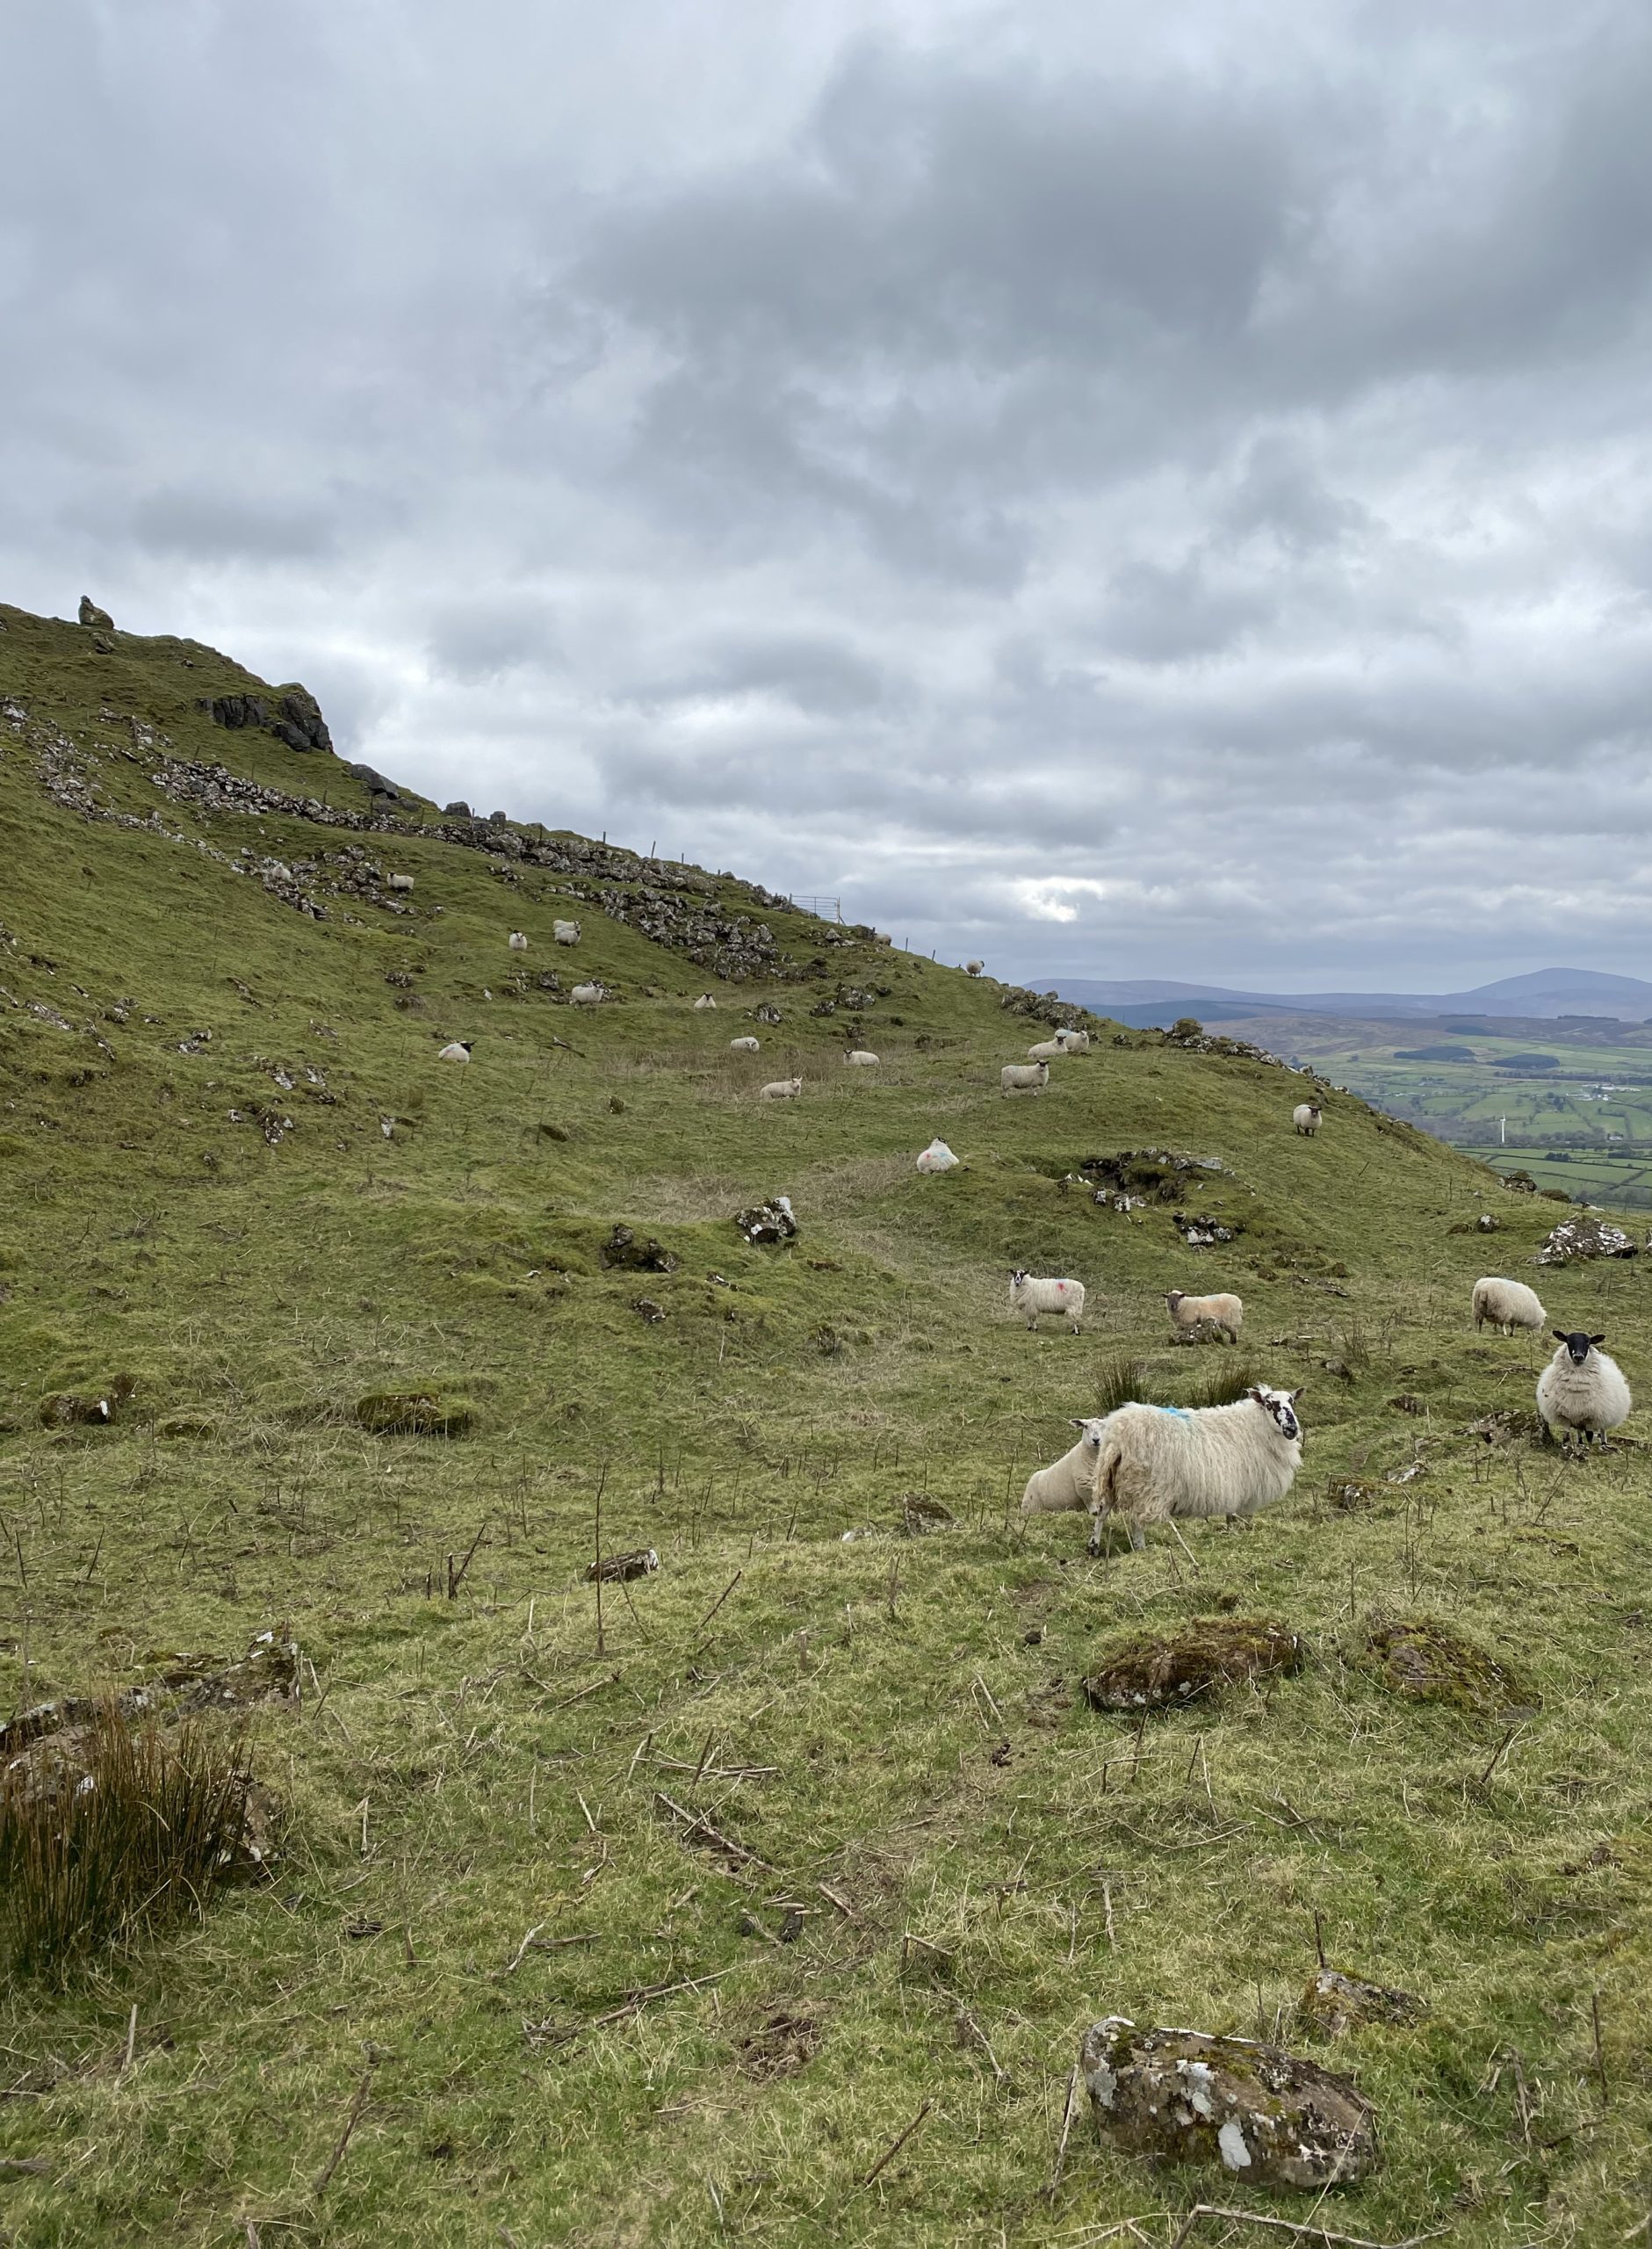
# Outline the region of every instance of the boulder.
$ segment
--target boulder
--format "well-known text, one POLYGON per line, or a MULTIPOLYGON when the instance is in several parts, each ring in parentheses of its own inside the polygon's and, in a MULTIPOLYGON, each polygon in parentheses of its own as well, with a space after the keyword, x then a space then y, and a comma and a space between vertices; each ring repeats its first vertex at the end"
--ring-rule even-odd
POLYGON ((778 1195, 765 1204, 736 1212, 732 1221, 746 1240, 754 1245, 774 1245, 797 1238, 798 1228, 788 1197, 778 1195))
POLYGON ((676 1270, 681 1261, 653 1237, 640 1240, 631 1227, 617 1223, 599 1252, 602 1264, 610 1269, 671 1273, 676 1270))
POLYGON ((296 682, 281 689, 280 717, 270 722, 270 731, 294 751, 333 753, 334 744, 315 697, 296 682))
POLYGON ((1137 1633, 1106 1650, 1097 1669, 1083 1680, 1084 1691, 1093 1708, 1115 1711, 1136 1711, 1175 1707, 1227 1685, 1300 1670, 1305 1656, 1301 1636, 1274 1619, 1216 1616, 1194 1618, 1164 1633, 1137 1633))
POLYGON ((83 594, 80 599, 78 610, 78 620, 81 626, 113 632, 112 619, 109 613, 93 603, 89 596, 83 594))
POLYGON ((1379 2159, 1375 2110, 1348 2080, 1285 2050, 1245 2040, 1172 2028, 1139 2031, 1129 2019, 1115 2016, 1091 2026, 1081 2044, 1080 2065, 1098 2128, 1106 2137, 1131 2152, 1163 2159, 1215 2162, 1249 2186, 1317 2189, 1358 2182, 1375 2171, 1379 2159))
POLYGON ((1627 1258, 1638 1255, 1638 1247, 1625 1229, 1591 1212, 1561 1221, 1549 1233, 1536 1255, 1538 1263, 1552 1265, 1602 1258, 1627 1258))
POLYGON ((901 1511, 903 1530, 909 1537, 925 1536, 956 1527, 956 1518, 949 1508, 928 1493, 914 1491, 902 1494, 898 1503, 901 1511))

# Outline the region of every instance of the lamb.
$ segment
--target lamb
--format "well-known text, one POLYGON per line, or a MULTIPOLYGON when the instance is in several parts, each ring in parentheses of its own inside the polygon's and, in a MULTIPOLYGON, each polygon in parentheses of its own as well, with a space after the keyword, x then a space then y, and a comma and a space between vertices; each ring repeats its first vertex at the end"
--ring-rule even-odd
POLYGON ((1560 1345, 1535 1385, 1537 1408, 1547 1437, 1570 1447, 1573 1435, 1605 1447, 1608 1433, 1627 1420, 1634 1407, 1629 1385, 1613 1358, 1595 1348, 1605 1341, 1605 1335, 1554 1330, 1560 1345))
POLYGON ((772 1081, 759 1088, 759 1098, 765 1100, 786 1099, 795 1097, 800 1094, 804 1081, 800 1075, 795 1075, 784 1081, 772 1081))
POLYGON ((1000 1072, 1001 1092, 1006 1096, 1022 1091, 1030 1091, 1036 1096, 1048 1083, 1048 1063, 1041 1060, 1034 1064, 1004 1066, 1000 1072))
POLYGON ((1090 1052, 1090 1036, 1086 1030, 1063 1027, 1055 1032, 1054 1037, 1056 1042, 1064 1053, 1085 1053, 1090 1052))
POLYGON ((520 931, 513 931, 509 934, 508 944, 509 949, 515 952, 525 952, 529 948, 529 941, 525 934, 520 931))
POLYGON ((1039 1315, 1049 1313, 1067 1318, 1071 1334, 1079 1334, 1086 1292, 1082 1284, 1070 1278, 1035 1277, 1023 1269, 1017 1269, 1009 1275, 1010 1300, 1014 1309, 1026 1314, 1028 1330, 1035 1330, 1039 1315))
POLYGON ((410 893, 415 887, 415 877, 403 873, 392 873, 387 879, 387 886, 391 891, 400 893, 410 893))
POLYGON ((572 988, 569 996, 571 1004, 577 1006, 596 1006, 607 996, 606 987, 598 981, 578 984, 572 988))
POLYGON ((1080 1432, 1078 1439, 1057 1462, 1032 1472, 1024 1489, 1021 1504, 1021 1513, 1079 1511, 1092 1508, 1096 1467, 1109 1416, 1072 1421, 1071 1425, 1080 1432))
POLYGON ((472 1059, 472 1042, 453 1041, 445 1045, 439 1051, 436 1059, 447 1062, 465 1064, 472 1059))
POLYGON ((1036 1043, 1028 1049, 1028 1060, 1047 1062, 1062 1055, 1067 1051, 1057 1038, 1036 1043))
POLYGON ((557 944, 566 946, 575 946, 580 941, 581 934, 581 924, 576 920, 555 919, 553 922, 553 939, 557 944))
POLYGON ((1236 1294, 1222 1293, 1199 1297, 1190 1296, 1179 1290, 1171 1290, 1165 1298, 1174 1327, 1186 1334, 1208 1325, 1236 1344, 1243 1319, 1243 1303, 1236 1294))
POLYGON ((862 1050, 853 1050, 847 1053, 845 1059, 847 1067, 876 1067, 880 1059, 875 1053, 862 1050))
POLYGON ((1317 1103, 1303 1103, 1296 1105, 1293 1111, 1294 1130, 1299 1134, 1311 1138, 1317 1133, 1322 1120, 1322 1109, 1317 1103))
POLYGON ((1145 1545, 1145 1525, 1177 1518, 1248 1515, 1285 1496, 1301 1464, 1301 1427, 1294 1408, 1301 1389, 1288 1392, 1259 1385, 1233 1404, 1196 1410, 1128 1403, 1110 1415, 1096 1462, 1092 1499, 1091 1553, 1099 1552, 1104 1520, 1111 1515, 1124 1520, 1136 1551, 1145 1545))
POLYGON ((1487 1321, 1497 1326, 1504 1335, 1511 1334, 1517 1327, 1539 1333, 1548 1317, 1536 1293, 1528 1286, 1505 1278, 1487 1276, 1475 1282, 1472 1295, 1473 1319, 1476 1334, 1487 1321))
POLYGON ((972 977, 977 977, 984 972, 985 963, 977 958, 970 960, 965 964, 965 973, 972 977))
POLYGON ((760 1051, 760 1042, 756 1037, 749 1034, 732 1038, 729 1043, 732 1052, 755 1053, 760 1051))
POLYGON ((716 1010, 718 1003, 712 994, 706 993, 698 996, 693 1002, 693 1008, 695 1011, 716 1010))

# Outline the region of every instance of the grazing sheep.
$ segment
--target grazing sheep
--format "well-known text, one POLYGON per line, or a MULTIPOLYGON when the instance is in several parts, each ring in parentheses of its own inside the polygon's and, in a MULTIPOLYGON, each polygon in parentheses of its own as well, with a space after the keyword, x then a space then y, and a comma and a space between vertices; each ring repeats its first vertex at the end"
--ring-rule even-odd
POLYGON ((1174 1327, 1187 1333, 1208 1325, 1236 1344, 1243 1319, 1243 1303, 1237 1296, 1227 1292, 1194 1298, 1177 1289, 1166 1293, 1165 1300, 1174 1327))
POLYGON ((525 934, 520 931, 513 931, 509 935, 508 943, 509 949, 516 952, 525 952, 529 948, 529 941, 525 934))
POLYGON ((553 922, 553 939, 557 944, 566 946, 575 946, 580 941, 581 934, 581 924, 576 920, 556 919, 553 922))
POLYGON ((439 1052, 436 1059, 447 1062, 468 1063, 472 1057, 472 1042, 453 1041, 445 1045, 439 1052))
POLYGON ((791 1099, 800 1094, 804 1081, 799 1074, 787 1080, 769 1082, 760 1088, 759 1098, 765 1100, 791 1099))
POLYGON ((1294 1130, 1299 1134, 1311 1138, 1317 1133, 1322 1120, 1322 1109, 1317 1103, 1303 1103, 1296 1105, 1293 1111, 1294 1130))
POLYGON ((1537 1408, 1547 1436, 1569 1447, 1573 1436, 1605 1446, 1608 1433, 1627 1420, 1634 1407, 1629 1385, 1613 1358, 1595 1348, 1605 1340, 1604 1335, 1555 1330, 1560 1346, 1539 1378, 1536 1388, 1537 1408))
POLYGON ((760 1042, 756 1037, 747 1034, 732 1039, 729 1043, 731 1052, 747 1053, 757 1053, 760 1050, 760 1042))
POLYGON ((1475 1333, 1487 1322, 1496 1325, 1504 1334, 1511 1334, 1516 1328, 1540 1331, 1547 1318, 1544 1306, 1530 1286, 1504 1278, 1489 1276, 1475 1282, 1471 1298, 1475 1333))
POLYGON ((1001 1092, 1006 1096, 1023 1091, 1029 1091, 1035 1095, 1048 1084, 1048 1063, 1041 1060, 1034 1064, 1004 1066, 1000 1072, 1001 1092))
POLYGON ((1095 1466, 1090 1551, 1098 1552, 1105 1518, 1115 1515, 1126 1522, 1133 1549, 1145 1546, 1145 1525, 1179 1517, 1237 1516, 1251 1514, 1285 1496, 1301 1464, 1301 1428, 1294 1409, 1300 1392, 1255 1385, 1241 1399, 1223 1407, 1193 1410, 1129 1403, 1110 1414, 1095 1466))
POLYGON ((1034 1472, 1026 1483, 1021 1503, 1021 1513, 1093 1510, 1096 1467, 1108 1417, 1073 1420, 1070 1424, 1080 1432, 1079 1439, 1057 1462, 1034 1472))
POLYGON ((921 1174, 943 1173, 957 1167, 960 1161, 943 1140, 937 1138, 916 1158, 916 1167, 921 1174))
POLYGON ((595 1006, 600 1004, 606 996, 606 987, 598 981, 578 984, 570 990, 570 1002, 576 1006, 595 1006))
POLYGON ((1090 1036, 1086 1030, 1063 1027, 1055 1032, 1054 1040, 1063 1052, 1068 1053, 1085 1053, 1090 1052, 1090 1036))
POLYGON ((410 893, 415 887, 415 877, 403 873, 392 873, 387 879, 387 886, 391 891, 400 893, 410 893))
POLYGON ((965 973, 972 977, 977 977, 984 972, 985 963, 978 959, 972 959, 965 964, 965 973))
POLYGON ((712 994, 705 993, 698 996, 692 1004, 695 1011, 716 1010, 718 1004, 712 994))
POLYGON ((845 1059, 847 1067, 876 1067, 880 1059, 875 1053, 863 1050, 853 1050, 847 1053, 845 1059))
POLYGON ((1028 1329, 1035 1331, 1040 1314, 1051 1313, 1067 1318, 1071 1334, 1078 1334, 1086 1301, 1086 1291, 1083 1284, 1070 1278, 1035 1277, 1023 1269, 1014 1269, 1009 1275, 1010 1300, 1014 1309, 1026 1314, 1028 1329))

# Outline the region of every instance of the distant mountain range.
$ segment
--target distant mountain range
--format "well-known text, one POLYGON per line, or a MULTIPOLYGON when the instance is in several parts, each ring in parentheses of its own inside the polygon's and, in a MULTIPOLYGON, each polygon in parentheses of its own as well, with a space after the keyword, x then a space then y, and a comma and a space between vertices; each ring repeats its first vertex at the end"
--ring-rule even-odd
POLYGON ((1030 989, 1054 991, 1064 999, 1140 1026, 1162 1023, 1186 1013, 1213 1020, 1267 1013, 1325 1015, 1355 1018, 1450 1016, 1554 1018, 1575 1015, 1640 1023, 1652 1020, 1652 982, 1625 976, 1577 969, 1553 968, 1500 980, 1464 991, 1439 994, 1346 991, 1293 994, 1248 992, 1207 984, 1146 980, 1108 981, 1069 977, 1028 979, 1030 989))

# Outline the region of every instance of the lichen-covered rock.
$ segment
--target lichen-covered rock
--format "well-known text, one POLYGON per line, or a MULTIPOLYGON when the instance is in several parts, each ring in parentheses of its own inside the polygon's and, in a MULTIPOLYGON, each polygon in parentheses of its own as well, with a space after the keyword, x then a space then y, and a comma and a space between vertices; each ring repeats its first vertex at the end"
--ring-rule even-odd
POLYGON ((430 1392, 396 1393, 372 1393, 359 1399, 355 1410, 357 1422, 369 1434, 455 1437, 467 1434, 474 1420, 472 1409, 463 1405, 444 1405, 430 1392))
POLYGON ((1626 1258, 1638 1255, 1638 1247, 1624 1228, 1588 1212, 1561 1221, 1549 1233, 1536 1255, 1538 1263, 1552 1265, 1602 1258, 1626 1258))
POLYGON ((1301 1636, 1276 1620, 1251 1617, 1198 1617, 1164 1633, 1137 1633, 1106 1650, 1096 1669, 1083 1680, 1084 1691, 1093 1708, 1109 1710, 1144 1710, 1178 1706, 1226 1685, 1299 1670, 1305 1657, 1301 1636))
POLYGON ((1350 2028, 1373 2023, 1403 2027, 1418 2020, 1428 2012, 1426 2001, 1397 1988, 1383 1986, 1329 1967, 1318 1971, 1298 2001, 1297 2014, 1300 2022, 1327 2038, 1338 2038, 1350 2028))
POLYGON ((956 1527, 956 1519, 952 1511, 930 1494, 914 1491, 902 1494, 898 1503, 901 1511, 903 1529, 908 1537, 923 1536, 956 1527))
POLYGON ((1386 1495, 1381 1486, 1354 1475, 1330 1479, 1325 1488, 1325 1497, 1331 1507, 1344 1512, 1358 1512, 1384 1500, 1386 1495))
POLYGON ((1538 1700, 1511 1668, 1460 1631, 1432 1616, 1415 1616, 1377 1619, 1366 1634, 1365 1654, 1381 1683, 1409 1699, 1443 1703, 1459 1708, 1496 1713, 1512 1707, 1535 1704, 1538 1700))
POLYGON ((113 631, 112 619, 108 612, 92 602, 90 596, 83 594, 80 599, 77 615, 82 626, 113 631))
POLYGON ((734 1213, 733 1224, 747 1241, 754 1245, 776 1244, 797 1238, 798 1228, 788 1197, 776 1196, 769 1202, 734 1213))
POLYGON ((1379 2159, 1375 2110, 1348 2080, 1282 2050, 1240 2039, 1174 2028, 1139 2031, 1129 2020, 1115 2016, 1091 2026, 1081 2044, 1080 2065, 1098 2127, 1110 2140, 1133 2152, 1170 2159, 1215 2162, 1248 2185, 1318 2189, 1356 2182, 1374 2172, 1379 2159))
POLYGON ((584 1575, 587 1581, 630 1582, 659 1571, 660 1561, 657 1551, 651 1549, 603 1556, 586 1566, 584 1575))
POLYGON ((602 1265, 610 1269, 645 1271, 669 1274, 676 1270, 681 1261, 653 1237, 640 1240, 631 1227, 617 1223, 600 1253, 602 1265))

